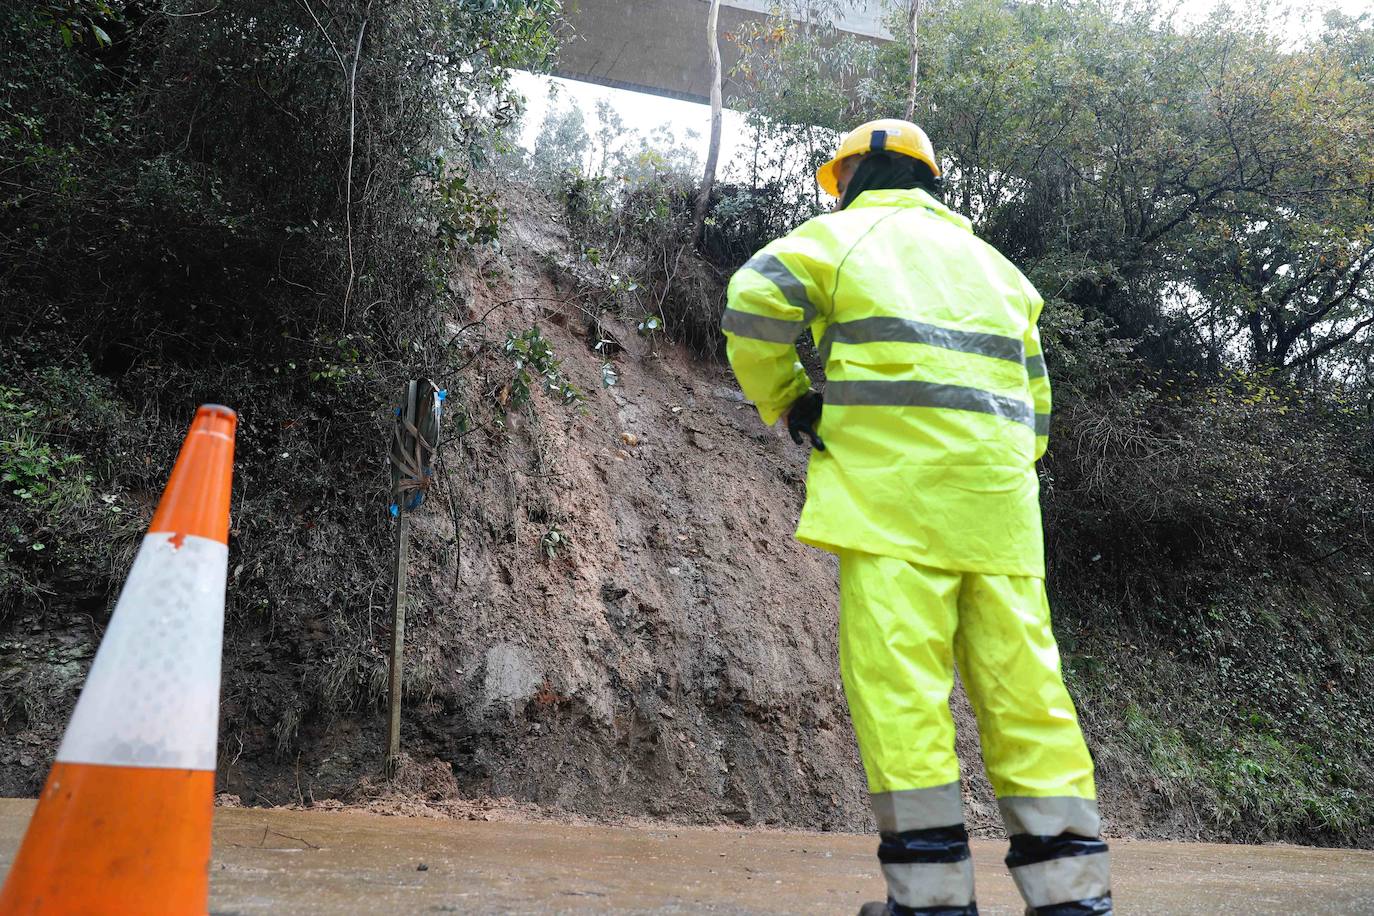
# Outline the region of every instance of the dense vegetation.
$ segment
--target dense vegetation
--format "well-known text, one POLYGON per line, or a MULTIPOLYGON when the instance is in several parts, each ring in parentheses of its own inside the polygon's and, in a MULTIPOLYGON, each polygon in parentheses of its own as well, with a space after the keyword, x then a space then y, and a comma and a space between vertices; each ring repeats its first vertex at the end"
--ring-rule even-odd
MULTIPOLYGON (((473 183, 474 168, 520 109, 508 83, 511 66, 540 67, 553 49, 553 0, 407 0, 260 0, 205 5, 182 0, 72 0, 64 3, 6 4, 0 11, 0 618, 0 736, 27 735, 30 744, 50 740, 54 714, 71 704, 82 666, 44 636, 78 631, 81 645, 104 619, 197 402, 216 401, 240 407, 229 618, 231 657, 225 669, 223 734, 251 755, 294 747, 300 725, 375 704, 385 679, 386 626, 371 614, 372 593, 387 576, 386 482, 379 460, 390 432, 385 411, 409 376, 445 377, 455 356, 438 309, 463 310, 462 293, 449 284, 453 254, 496 238, 500 213, 493 196, 473 183)), ((31 788, 42 774, 9 767, 4 785, 31 788)))
MULTIPOLYGON (((369 614, 387 540, 376 460, 397 381, 424 372, 486 397, 436 316, 465 306, 448 273, 453 255, 497 239, 502 215, 479 166, 540 183, 562 199, 581 251, 575 279, 623 317, 714 357, 723 281, 752 251, 821 207, 809 175, 844 127, 905 108, 907 38, 879 47, 778 20, 745 35, 734 100, 755 130, 754 155, 718 185, 701 253, 692 247, 690 160, 632 141, 608 110, 590 135, 576 114, 554 111, 529 157, 506 148, 501 129, 518 115, 506 68, 537 65, 551 53, 554 3, 452 0, 191 3, 77 1, 0 10, 0 552, 0 635, 102 619, 194 403, 213 399, 244 406, 229 625, 291 646, 293 689, 272 693, 257 686, 251 654, 226 671, 226 735, 287 751, 309 723, 377 702, 386 630, 369 614)), ((1031 276, 1048 301, 1043 323, 1057 406, 1043 479, 1058 630, 1104 780, 1139 783, 1159 830, 1241 838, 1374 843, 1374 777, 1363 732, 1374 711, 1374 26, 1333 14, 1306 42, 1281 41, 1261 14, 1221 9, 1195 28, 1173 28, 1142 3, 937 1, 922 4, 917 114, 946 162, 947 199, 1031 276)), ((0 731, 12 735, 50 716, 70 666, 33 664, 36 648, 0 643, 0 731)), ((534 329, 506 345, 515 362, 499 407, 556 364, 534 329)), ((480 407, 459 401, 459 425, 480 407)))

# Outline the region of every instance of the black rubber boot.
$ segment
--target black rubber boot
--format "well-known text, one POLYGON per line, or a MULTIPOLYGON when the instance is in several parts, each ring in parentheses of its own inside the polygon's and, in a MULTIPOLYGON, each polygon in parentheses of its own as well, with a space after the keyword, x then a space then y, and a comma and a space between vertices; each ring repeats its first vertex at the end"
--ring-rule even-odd
POLYGON ((975 903, 965 907, 948 908, 941 906, 913 910, 896 906, 890 902, 866 902, 861 908, 858 916, 894 916, 898 913, 905 913, 912 912, 934 916, 977 916, 978 911, 975 903))
POLYGON ((1111 894, 1105 896, 1047 906, 1036 909, 1027 907, 1025 916, 1113 916, 1113 907, 1111 894))

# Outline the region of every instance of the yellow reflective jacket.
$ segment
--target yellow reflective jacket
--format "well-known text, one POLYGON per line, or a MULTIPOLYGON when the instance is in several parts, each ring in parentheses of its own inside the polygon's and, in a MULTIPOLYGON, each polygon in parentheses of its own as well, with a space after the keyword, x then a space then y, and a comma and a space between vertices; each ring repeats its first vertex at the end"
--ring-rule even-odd
POLYGON ((1044 300, 1014 265, 973 234, 970 222, 919 189, 864 192, 843 211, 821 215, 765 247, 731 278, 723 321, 728 356, 745 396, 755 403, 764 422, 772 425, 810 385, 793 345, 809 324, 824 360, 827 380, 820 434, 828 449, 812 452, 798 540, 827 550, 850 549, 900 558, 945 569, 1009 575, 1044 576, 1043 544, 1035 463, 1047 447, 1051 392, 1036 325, 1044 300))

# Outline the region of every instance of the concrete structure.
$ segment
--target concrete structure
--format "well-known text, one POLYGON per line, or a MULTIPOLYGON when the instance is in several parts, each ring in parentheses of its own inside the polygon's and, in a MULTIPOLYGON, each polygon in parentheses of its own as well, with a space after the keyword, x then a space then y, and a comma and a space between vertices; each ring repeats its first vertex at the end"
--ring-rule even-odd
MULTIPOLYGON (((706 48, 705 27, 710 4, 705 0, 643 0, 621 3, 610 0, 567 0, 563 8, 566 25, 556 76, 698 102, 709 101, 711 67, 706 48)), ((725 97, 731 96, 730 73, 739 56, 734 44, 723 37, 740 31, 745 25, 764 21, 772 8, 783 5, 765 0, 722 0, 719 18, 725 97)), ((880 0, 839 0, 841 31, 879 41, 891 37, 881 23, 886 5, 880 0)), ((808 15, 800 4, 791 3, 795 19, 808 15)))

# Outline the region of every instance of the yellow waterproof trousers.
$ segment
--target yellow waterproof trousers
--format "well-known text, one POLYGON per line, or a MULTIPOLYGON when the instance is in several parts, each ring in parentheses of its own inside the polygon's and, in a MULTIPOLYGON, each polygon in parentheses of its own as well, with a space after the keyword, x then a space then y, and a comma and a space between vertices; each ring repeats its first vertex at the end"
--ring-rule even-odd
POLYGON ((1006 861, 1029 907, 1037 914, 1111 913, 1106 845, 1100 841, 1092 762, 1062 679, 1043 578, 945 571, 885 556, 843 550, 840 555, 840 645, 842 677, 881 835, 880 855, 893 913, 976 914, 949 700, 956 663, 977 718, 985 765, 1012 845, 1006 861))

